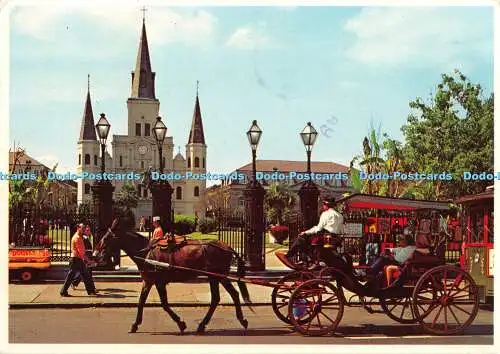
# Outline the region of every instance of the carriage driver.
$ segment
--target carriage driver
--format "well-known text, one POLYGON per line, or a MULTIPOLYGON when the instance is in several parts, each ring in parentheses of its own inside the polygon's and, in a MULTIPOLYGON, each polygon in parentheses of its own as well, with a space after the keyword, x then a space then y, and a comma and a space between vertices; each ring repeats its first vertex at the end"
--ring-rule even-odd
POLYGON ((310 270, 315 270, 319 268, 319 248, 323 246, 323 244, 320 233, 326 234, 326 236, 330 236, 332 240, 332 244, 327 246, 333 247, 335 251, 341 244, 340 236, 343 225, 343 216, 333 208, 336 199, 330 198, 332 199, 324 199, 322 203, 322 213, 319 220, 318 225, 314 226, 308 230, 300 233, 299 236, 285 256, 289 259, 298 251, 304 252, 307 243, 311 242, 312 245, 315 246, 315 263, 310 270))
POLYGON ((158 216, 154 216, 152 220, 153 222, 154 232, 153 230, 152 240, 155 240, 163 238, 164 235, 163 230, 160 223, 160 217, 158 216))

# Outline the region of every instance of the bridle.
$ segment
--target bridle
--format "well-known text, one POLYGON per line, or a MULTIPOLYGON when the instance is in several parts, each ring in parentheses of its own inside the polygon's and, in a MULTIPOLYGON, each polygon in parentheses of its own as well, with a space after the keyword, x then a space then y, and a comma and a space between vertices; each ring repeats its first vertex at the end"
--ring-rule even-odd
MULTIPOLYGON (((101 239, 98 244, 95 250, 95 251, 100 252, 105 248, 102 241, 104 239, 101 239)), ((110 238, 113 239, 117 239, 117 237, 115 233, 113 232, 111 228, 108 228, 108 232, 107 233, 111 234, 110 238)))

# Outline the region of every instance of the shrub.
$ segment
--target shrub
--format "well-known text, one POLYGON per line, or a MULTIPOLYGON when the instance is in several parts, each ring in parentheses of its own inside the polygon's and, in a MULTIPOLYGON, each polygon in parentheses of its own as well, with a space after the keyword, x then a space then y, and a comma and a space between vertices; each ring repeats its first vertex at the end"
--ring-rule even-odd
POLYGON ((282 244, 288 237, 288 233, 289 229, 287 226, 283 225, 274 225, 270 227, 270 231, 272 235, 278 243, 282 244))
POLYGON ((199 230, 202 234, 206 234, 212 232, 216 230, 216 223, 214 219, 212 218, 203 218, 198 221, 199 230))
POLYGON ((290 229, 287 226, 283 225, 272 225, 270 229, 271 232, 286 232, 290 229))
POLYGON ((195 231, 195 216, 179 214, 175 214, 174 217, 174 230, 175 234, 182 235, 190 234, 191 233, 195 231))

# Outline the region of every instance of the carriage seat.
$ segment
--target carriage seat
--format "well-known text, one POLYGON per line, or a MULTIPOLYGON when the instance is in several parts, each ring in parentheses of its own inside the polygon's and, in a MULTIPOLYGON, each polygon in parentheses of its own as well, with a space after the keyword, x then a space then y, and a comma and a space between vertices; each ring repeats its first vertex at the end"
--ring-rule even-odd
POLYGON ((425 268, 429 269, 437 266, 445 264, 445 259, 432 254, 425 254, 415 251, 413 255, 406 263, 413 268, 425 268))

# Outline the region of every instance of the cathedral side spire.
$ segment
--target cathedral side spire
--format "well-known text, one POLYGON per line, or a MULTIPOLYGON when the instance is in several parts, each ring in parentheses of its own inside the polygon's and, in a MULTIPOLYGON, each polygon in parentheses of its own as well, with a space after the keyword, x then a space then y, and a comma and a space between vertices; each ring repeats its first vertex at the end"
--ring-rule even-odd
POLYGON ((197 81, 197 91, 192 123, 188 143, 190 144, 194 143, 198 143, 205 144, 205 140, 204 136, 201 112, 199 101, 198 88, 199 90, 199 81, 197 81))
POLYGON ((79 140, 82 141, 84 140, 89 141, 97 141, 97 138, 95 128, 92 108, 90 94, 90 75, 88 75, 88 88, 86 100, 84 108, 84 111, 82 119, 81 127, 79 140))
MULTIPOLYGON (((155 89, 154 84, 155 74, 152 70, 145 24, 145 17, 143 14, 143 19, 141 35, 137 56, 135 70, 132 74, 132 83, 131 98, 143 98, 156 99, 155 94, 155 89)), ((141 11, 146 12, 145 7, 141 11)))

